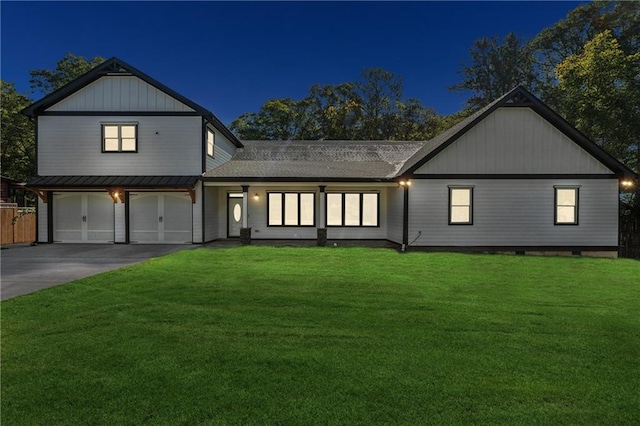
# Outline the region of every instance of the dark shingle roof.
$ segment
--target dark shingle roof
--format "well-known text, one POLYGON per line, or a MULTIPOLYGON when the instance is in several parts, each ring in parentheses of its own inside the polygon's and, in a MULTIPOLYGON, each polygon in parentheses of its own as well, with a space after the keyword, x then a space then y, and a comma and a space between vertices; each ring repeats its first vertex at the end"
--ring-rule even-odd
POLYGON ((343 178, 350 179, 387 179, 395 177, 404 163, 423 146, 424 142, 390 141, 243 141, 244 148, 238 149, 232 159, 220 166, 205 173, 203 177, 221 181, 225 178, 303 178, 327 180, 343 178))

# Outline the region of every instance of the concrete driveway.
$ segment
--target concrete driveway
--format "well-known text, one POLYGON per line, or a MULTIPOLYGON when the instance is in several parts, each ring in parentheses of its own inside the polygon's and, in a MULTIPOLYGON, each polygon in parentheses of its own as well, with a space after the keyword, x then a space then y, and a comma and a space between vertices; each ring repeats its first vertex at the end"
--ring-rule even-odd
POLYGON ((46 244, 34 246, 13 246, 0 250, 0 299, 4 300, 107 271, 143 261, 148 259, 183 250, 197 248, 197 245, 145 245, 46 244))

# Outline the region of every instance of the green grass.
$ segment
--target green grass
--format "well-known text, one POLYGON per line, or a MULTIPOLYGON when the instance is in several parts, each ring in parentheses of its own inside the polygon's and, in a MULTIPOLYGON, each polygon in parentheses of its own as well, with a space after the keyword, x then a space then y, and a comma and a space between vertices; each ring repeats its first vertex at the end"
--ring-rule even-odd
POLYGON ((2 425, 73 424, 425 424, 638 424, 640 420, 640 263, 628 260, 418 253, 401 254, 385 249, 344 249, 243 247, 231 249, 199 249, 187 251, 2 302, 2 425))

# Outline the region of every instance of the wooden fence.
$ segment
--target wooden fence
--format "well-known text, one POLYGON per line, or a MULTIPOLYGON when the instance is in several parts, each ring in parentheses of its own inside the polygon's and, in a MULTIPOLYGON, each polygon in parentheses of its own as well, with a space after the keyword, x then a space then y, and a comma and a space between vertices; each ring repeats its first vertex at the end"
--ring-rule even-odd
POLYGON ((0 245, 19 243, 26 243, 35 241, 36 237, 36 216, 33 208, 27 208, 19 207, 15 204, 7 204, 0 205, 0 245))

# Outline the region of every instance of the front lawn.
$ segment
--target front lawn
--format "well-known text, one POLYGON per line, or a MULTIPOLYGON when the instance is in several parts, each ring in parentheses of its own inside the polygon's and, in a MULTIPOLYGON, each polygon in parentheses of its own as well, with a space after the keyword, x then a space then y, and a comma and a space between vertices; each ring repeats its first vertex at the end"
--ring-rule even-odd
POLYGON ((7 425, 96 424, 427 424, 637 424, 640 420, 640 262, 628 260, 418 253, 401 254, 385 249, 239 247, 231 249, 199 249, 180 252, 148 262, 2 302, 1 421, 7 425))

